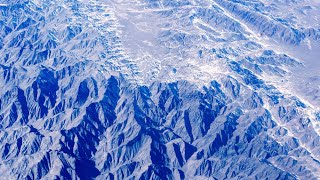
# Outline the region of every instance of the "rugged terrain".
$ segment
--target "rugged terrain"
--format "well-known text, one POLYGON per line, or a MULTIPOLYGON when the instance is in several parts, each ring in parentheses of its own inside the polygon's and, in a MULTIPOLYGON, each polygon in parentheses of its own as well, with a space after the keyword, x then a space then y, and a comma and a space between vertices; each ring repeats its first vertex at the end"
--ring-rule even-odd
POLYGON ((131 0, 0 0, 0 176, 6 179, 267 179, 320 179, 320 174, 320 18, 320 2, 311 0, 131 0))

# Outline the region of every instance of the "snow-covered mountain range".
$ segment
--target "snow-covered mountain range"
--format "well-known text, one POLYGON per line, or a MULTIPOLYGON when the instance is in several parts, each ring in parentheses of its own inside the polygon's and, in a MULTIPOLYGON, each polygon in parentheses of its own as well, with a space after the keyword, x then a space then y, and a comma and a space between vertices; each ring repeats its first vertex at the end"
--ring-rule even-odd
POLYGON ((314 0, 0 0, 0 179, 320 179, 320 1, 314 0))

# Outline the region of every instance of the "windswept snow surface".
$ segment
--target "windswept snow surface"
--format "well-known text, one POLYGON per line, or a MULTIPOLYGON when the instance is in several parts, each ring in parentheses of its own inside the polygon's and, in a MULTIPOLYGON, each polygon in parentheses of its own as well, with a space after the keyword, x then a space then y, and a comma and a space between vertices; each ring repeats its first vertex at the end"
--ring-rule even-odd
POLYGON ((320 1, 314 0, 0 0, 0 178, 11 179, 320 179, 320 1))

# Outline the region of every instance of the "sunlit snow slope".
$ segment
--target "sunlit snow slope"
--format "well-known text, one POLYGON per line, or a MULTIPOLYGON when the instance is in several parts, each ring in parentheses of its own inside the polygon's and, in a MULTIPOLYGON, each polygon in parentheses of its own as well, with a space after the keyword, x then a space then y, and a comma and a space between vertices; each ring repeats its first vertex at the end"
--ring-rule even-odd
POLYGON ((320 2, 315 0, 0 0, 0 178, 9 179, 303 179, 320 179, 320 2))

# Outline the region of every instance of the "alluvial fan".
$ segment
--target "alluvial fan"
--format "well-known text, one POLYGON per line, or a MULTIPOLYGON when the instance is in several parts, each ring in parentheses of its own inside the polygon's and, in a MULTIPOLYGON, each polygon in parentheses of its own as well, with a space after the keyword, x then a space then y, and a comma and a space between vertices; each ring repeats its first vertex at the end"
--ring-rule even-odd
POLYGON ((320 2, 312 0, 119 0, 0 0, 0 179, 241 179, 320 179, 320 60, 320 2))

